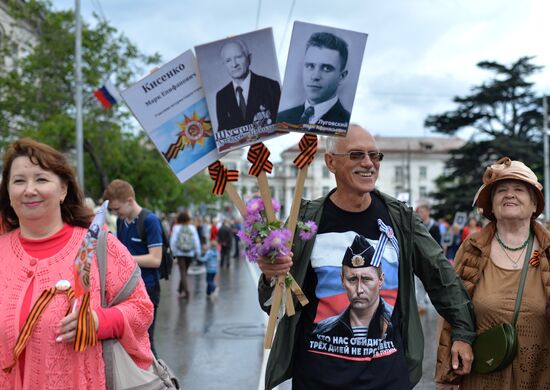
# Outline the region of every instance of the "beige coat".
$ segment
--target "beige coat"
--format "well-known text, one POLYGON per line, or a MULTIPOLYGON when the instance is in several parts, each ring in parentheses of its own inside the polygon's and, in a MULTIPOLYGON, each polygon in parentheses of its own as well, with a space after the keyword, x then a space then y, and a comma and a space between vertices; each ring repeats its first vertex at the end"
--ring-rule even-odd
MULTIPOLYGON (((491 242, 495 234, 496 227, 494 222, 491 222, 479 232, 472 233, 462 244, 457 253, 456 258, 455 269, 458 275, 463 281, 465 287, 470 297, 473 298, 478 283, 485 267, 490 259, 491 242)), ((439 383, 450 383, 459 384, 461 378, 453 372, 451 365, 451 327, 449 323, 445 322, 444 323, 438 346, 435 379, 439 383)), ((550 256, 550 233, 538 222, 532 221, 531 225, 541 249, 541 253, 545 253, 540 258, 541 274, 547 300, 550 300, 550 265, 548 260, 550 256)))

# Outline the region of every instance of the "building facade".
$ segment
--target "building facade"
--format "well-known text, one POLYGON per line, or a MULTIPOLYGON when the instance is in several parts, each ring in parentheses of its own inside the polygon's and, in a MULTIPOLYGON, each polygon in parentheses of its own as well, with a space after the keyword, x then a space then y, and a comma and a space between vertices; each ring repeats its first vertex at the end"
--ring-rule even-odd
MULTIPOLYGON (((36 41, 35 37, 37 33, 37 26, 28 21, 17 21, 10 15, 10 11, 7 0, 0 0, 0 45, 4 45, 8 44, 8 36, 12 38, 13 42, 13 46, 11 48, 11 54, 7 61, 8 69, 13 62, 29 53, 33 45, 36 41)), ((22 3, 24 0, 18 0, 22 3)))
MULTIPOLYGON (((445 163, 450 156, 449 152, 462 146, 466 141, 456 137, 447 138, 433 137, 391 137, 375 136, 378 147, 384 155, 377 184, 377 188, 413 206, 419 201, 431 201, 430 194, 436 190, 435 179, 444 173, 445 163)), ((275 162, 272 174, 268 175, 268 179, 272 195, 280 201, 282 208, 280 217, 284 218, 289 215, 291 205, 294 198, 298 169, 293 165, 293 161, 300 151, 297 144, 281 152, 281 161, 275 162)), ((324 162, 325 145, 323 137, 319 137, 318 150, 312 163, 308 169, 302 197, 306 199, 314 199, 328 193, 336 184, 333 174, 329 172, 324 162)), ((237 169, 240 173, 238 182, 233 184, 244 199, 259 193, 256 179, 248 174, 250 165, 243 150, 236 150, 226 155, 222 160, 225 166, 231 169, 237 169)))

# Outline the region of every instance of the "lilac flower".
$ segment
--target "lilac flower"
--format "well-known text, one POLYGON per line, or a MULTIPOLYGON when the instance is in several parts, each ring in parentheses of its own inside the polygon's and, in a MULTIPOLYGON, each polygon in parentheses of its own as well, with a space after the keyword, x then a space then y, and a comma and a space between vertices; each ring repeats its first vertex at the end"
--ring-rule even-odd
POLYGON ((245 225, 245 227, 250 227, 256 223, 261 222, 261 216, 259 213, 255 213, 257 214, 247 212, 247 214, 244 221, 245 225))
POLYGON ((258 247, 254 245, 250 245, 252 246, 248 246, 245 251, 245 255, 250 262, 256 262, 259 256, 257 252, 257 249, 258 247))
POLYGON ((238 237, 248 246, 249 246, 252 244, 252 240, 249 236, 244 230, 240 230, 237 234, 238 237))
POLYGON ((280 203, 276 198, 272 198, 272 207, 275 213, 277 213, 279 212, 281 208, 281 204, 280 203))
POLYGON ((287 229, 278 229, 270 232, 264 241, 258 253, 263 256, 269 256, 273 261, 275 257, 279 255, 284 255, 288 254, 288 249, 286 245, 290 238, 290 231, 287 229))
POLYGON ((302 240, 309 240, 316 234, 317 230, 317 226, 314 221, 310 220, 304 223, 299 221, 298 226, 300 229, 299 235, 302 240))
MULTIPOLYGON (((245 243, 245 254, 249 261, 256 262, 259 257, 265 257, 272 262, 279 256, 289 255, 290 251, 288 244, 291 234, 288 228, 281 228, 283 222, 277 221, 268 224, 265 216, 263 199, 256 197, 247 202, 246 208, 247 212, 244 223, 244 229, 238 233, 239 238, 245 243)), ((313 221, 304 222, 298 222, 298 228, 301 229, 300 236, 305 240, 310 239, 317 231, 317 227, 313 221)), ((273 209, 277 214, 281 208, 280 203, 273 197, 272 202, 273 209)))
POLYGON ((254 198, 249 201, 248 202, 246 206, 247 211, 247 215, 259 215, 259 214, 264 208, 263 200, 260 198, 254 198))

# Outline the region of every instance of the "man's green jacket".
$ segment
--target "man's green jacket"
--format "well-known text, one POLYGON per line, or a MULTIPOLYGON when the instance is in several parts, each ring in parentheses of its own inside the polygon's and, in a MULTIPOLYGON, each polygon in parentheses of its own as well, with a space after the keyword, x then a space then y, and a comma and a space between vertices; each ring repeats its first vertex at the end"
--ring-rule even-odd
MULTIPOLYGON (((422 364, 424 348, 424 339, 415 296, 414 274, 419 277, 438 313, 452 325, 453 333, 453 340, 462 340, 472 344, 475 338, 474 313, 472 304, 461 281, 443 253, 441 247, 433 239, 419 218, 413 213, 412 209, 394 198, 376 190, 374 192, 382 199, 389 211, 392 226, 399 244, 399 267, 398 298, 395 307, 399 310, 400 326, 411 387, 420 381, 422 374, 422 364)), ((296 331, 302 311, 298 310, 293 317, 284 316, 279 322, 266 369, 266 389, 270 389, 292 377, 294 351, 296 331)), ((290 272, 299 284, 303 285, 315 239, 303 241, 296 234, 293 245, 293 266, 290 272)), ((319 225, 326 196, 312 201, 303 200, 300 208, 299 221, 313 220, 319 225)), ((262 276, 258 286, 260 306, 268 313, 270 308, 263 305, 271 295, 273 289, 264 283, 262 276)))

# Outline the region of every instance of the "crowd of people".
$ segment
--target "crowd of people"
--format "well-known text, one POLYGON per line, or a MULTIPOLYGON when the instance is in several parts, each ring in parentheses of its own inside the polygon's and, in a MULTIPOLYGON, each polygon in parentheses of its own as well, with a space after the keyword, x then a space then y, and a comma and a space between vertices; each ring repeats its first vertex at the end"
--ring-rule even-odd
POLYGON ((219 290, 216 283, 216 275, 220 268, 230 268, 231 259, 238 261, 240 257, 240 241, 237 235, 241 228, 240 219, 225 217, 219 222, 218 218, 204 217, 198 217, 193 219, 187 211, 181 211, 172 222, 173 217, 168 216, 163 219, 165 230, 169 233, 171 250, 178 264, 180 279, 178 290, 179 298, 188 299, 190 295, 187 278, 190 266, 202 264, 206 268, 207 282, 206 296, 213 299, 217 297, 219 290))
MULTIPOLYGON (((259 307, 269 313, 276 277, 290 272, 311 302, 292 316, 281 317, 265 372, 266 390, 290 379, 294 388, 411 389, 421 379, 424 345, 420 310, 427 295, 443 320, 438 346, 435 381, 437 389, 534 389, 550 387, 550 373, 545 362, 550 346, 550 232, 536 219, 545 209, 542 188, 532 170, 521 162, 504 157, 487 168, 473 202, 477 211, 462 227, 457 222, 450 226, 435 221, 426 202, 413 209, 375 188, 383 156, 370 132, 358 125, 351 125, 346 137, 326 139, 325 163, 336 179, 336 187, 319 199, 302 201, 299 212, 300 220, 314 220, 318 228, 311 238, 295 234, 291 252, 283 252, 274 262, 260 256, 257 261, 261 274, 258 284, 259 307), (493 345, 497 351, 502 341, 514 345, 506 363, 491 368, 493 359, 479 362, 476 339, 501 323, 511 323, 514 333, 504 341, 496 338, 493 345)), ((184 301, 191 298, 186 275, 194 264, 204 264, 207 297, 214 301, 218 293, 217 273, 242 256, 237 234, 242 227, 239 219, 194 218, 186 211, 162 218, 138 204, 132 184, 116 178, 102 193, 116 219, 116 235, 99 233, 106 241, 107 271, 102 278, 93 262, 85 280, 89 295, 89 317, 74 309, 74 263, 94 214, 86 202, 71 165, 61 153, 42 143, 23 138, 10 145, 5 152, 0 191, 0 216, 2 221, 0 283, 0 389, 47 389, 52 388, 103 389, 108 381, 100 341, 117 338, 136 366, 148 371, 155 363, 154 333, 157 309, 160 303, 160 265, 167 245, 172 251, 179 269, 178 297, 184 301), (101 293, 112 302, 135 274, 138 266, 142 276, 126 299, 107 307, 101 304, 101 293), (82 321, 94 337, 80 352, 76 346, 83 329, 82 321)))

